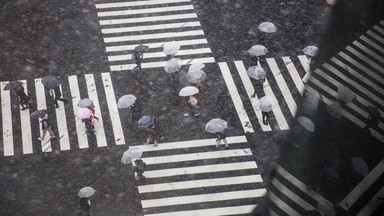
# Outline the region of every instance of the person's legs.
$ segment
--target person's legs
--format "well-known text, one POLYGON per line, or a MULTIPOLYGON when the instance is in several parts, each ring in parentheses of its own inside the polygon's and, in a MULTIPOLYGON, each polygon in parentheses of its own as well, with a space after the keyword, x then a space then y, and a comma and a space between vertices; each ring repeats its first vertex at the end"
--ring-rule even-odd
POLYGON ((266 120, 265 122, 266 116, 266 112, 262 112, 262 118, 263 124, 266 124, 266 120))
POLYGON ((228 143, 225 137, 223 140, 223 141, 225 145, 226 148, 228 148, 228 143))
POLYGON ((221 140, 222 139, 218 138, 216 143, 216 147, 219 147, 221 140))
POLYGON ((44 140, 44 138, 48 129, 49 128, 47 128, 43 130, 43 134, 42 135, 41 140, 44 140))
POLYGON ((52 130, 51 131, 51 127, 50 125, 47 129, 49 133, 51 138, 55 138, 55 136, 52 130))

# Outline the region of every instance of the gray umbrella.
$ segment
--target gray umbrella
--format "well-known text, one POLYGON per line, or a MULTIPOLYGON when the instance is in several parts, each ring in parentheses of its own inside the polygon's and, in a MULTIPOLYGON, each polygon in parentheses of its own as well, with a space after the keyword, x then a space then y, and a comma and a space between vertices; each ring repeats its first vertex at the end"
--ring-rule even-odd
POLYGON ((309 92, 305 92, 302 106, 303 112, 309 115, 311 115, 316 114, 319 101, 317 97, 311 93, 309 92))
POLYGON ((259 102, 259 106, 260 110, 264 112, 268 112, 274 109, 278 104, 278 102, 276 98, 272 96, 265 96, 261 98, 260 98, 259 102))
POLYGON ((248 51, 249 54, 253 56, 260 56, 265 55, 268 51, 266 47, 261 45, 254 45, 256 46, 252 46, 248 51))
POLYGON ((4 90, 9 90, 14 89, 20 86, 22 86, 23 83, 19 81, 11 81, 5 85, 3 89, 4 90))
POLYGON ((41 116, 45 116, 47 114, 47 110, 45 109, 41 109, 43 110, 39 110, 32 112, 30 117, 32 118, 30 119, 36 119, 40 117, 41 116))
POLYGON ((172 42, 168 42, 164 44, 164 48, 163 51, 166 55, 170 55, 176 53, 180 48, 180 44, 175 41, 170 41, 172 42))
POLYGON ((364 177, 368 175, 369 170, 368 166, 365 161, 360 158, 361 157, 353 157, 352 160, 352 166, 355 172, 356 172, 360 175, 364 177))
POLYGON ((227 129, 227 123, 226 121, 219 118, 217 118, 210 120, 206 125, 205 131, 212 133, 217 133, 223 131, 226 127, 227 129))
POLYGON ((171 59, 167 62, 165 67, 164 68, 167 73, 174 73, 180 69, 181 67, 181 59, 179 58, 173 58, 171 59))
POLYGON ((300 125, 306 129, 307 130, 311 132, 314 132, 315 128, 315 126, 312 121, 308 118, 307 117, 299 116, 297 119, 300 125))
POLYGON ((303 51, 305 55, 308 55, 313 57, 317 55, 318 49, 318 47, 314 46, 308 46, 304 48, 303 51))
POLYGON ((80 108, 88 107, 92 105, 93 101, 87 98, 83 98, 85 99, 80 100, 77 105, 77 107, 82 107, 80 108))
POLYGON ((248 76, 252 78, 257 80, 261 79, 265 79, 265 72, 263 68, 259 66, 251 66, 247 71, 248 76))
POLYGON ((142 150, 136 147, 132 147, 134 148, 130 148, 126 151, 124 153, 121 159, 121 162, 124 164, 131 164, 132 162, 132 160, 137 159, 141 157, 143 152, 142 150))
POLYGON ((133 95, 131 94, 127 94, 129 95, 125 95, 121 97, 118 101, 117 107, 120 109, 127 108, 131 106, 133 104, 134 104, 137 98, 133 95))
POLYGON ((139 45, 134 48, 134 52, 137 53, 142 53, 146 52, 149 48, 148 46, 141 44, 139 45))
POLYGON ((188 70, 188 72, 191 72, 200 70, 205 67, 205 64, 200 62, 196 62, 198 63, 194 63, 191 65, 190 66, 188 70))
POLYGON ((329 113, 332 117, 336 118, 340 118, 342 114, 342 109, 341 104, 337 101, 332 99, 332 101, 331 99, 327 106, 327 109, 328 115, 329 113))
POLYGON ((354 94, 348 87, 344 86, 340 86, 338 89, 338 95, 339 99, 345 102, 345 103, 349 103, 352 102, 353 98, 354 98, 354 94))
POLYGON ((179 96, 183 96, 184 97, 194 95, 198 93, 199 93, 199 92, 198 88, 197 88, 193 86, 188 86, 183 88, 182 88, 179 93, 179 96))
POLYGON ((78 196, 81 198, 87 198, 91 196, 95 193, 95 189, 94 189, 91 187, 85 187, 83 188, 79 191, 78 196))
POLYGON ((60 79, 56 76, 50 75, 46 75, 48 76, 44 76, 41 81, 44 86, 47 87, 53 88, 54 87, 59 86, 61 82, 60 83, 60 79))
POLYGON ((197 82, 200 78, 201 82, 202 80, 203 82, 206 77, 206 75, 204 71, 202 70, 194 70, 196 71, 191 71, 186 74, 186 79, 187 77, 188 82, 192 83, 197 84, 197 82))
POLYGON ((271 33, 275 32, 277 29, 277 28, 273 23, 269 22, 264 22, 262 23, 258 26, 259 30, 263 31, 261 32, 271 33))

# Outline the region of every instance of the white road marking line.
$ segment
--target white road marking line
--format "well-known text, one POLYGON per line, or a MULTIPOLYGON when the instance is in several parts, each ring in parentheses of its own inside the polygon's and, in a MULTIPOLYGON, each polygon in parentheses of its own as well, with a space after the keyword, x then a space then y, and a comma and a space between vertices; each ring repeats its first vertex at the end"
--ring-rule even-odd
POLYGON ((145 1, 138 1, 122 2, 108 3, 104 3, 96 4, 96 9, 114 8, 119 7, 130 7, 139 6, 150 5, 163 4, 176 3, 187 2, 191 2, 191 0, 147 0, 145 1))
POLYGON ((384 29, 383 29, 380 27, 376 25, 373 27, 373 28, 380 32, 380 33, 384 35, 384 29))
POLYGON ((368 33, 367 34, 371 36, 380 42, 384 44, 384 38, 382 37, 381 37, 375 33, 370 30, 366 32, 368 33))
MULTIPOLYGON (((69 135, 68 137, 67 123, 66 119, 64 103, 59 104, 59 108, 55 108, 56 117, 57 123, 58 136, 56 136, 56 140, 58 140, 60 144, 60 148, 62 151, 69 150, 70 150, 69 135)), ((59 87, 61 92, 62 92, 62 89, 60 85, 59 87)), ((57 102, 60 103, 60 101, 57 102)))
POLYGON ((274 204, 288 215, 293 216, 302 216, 298 212, 293 209, 282 200, 276 196, 273 192, 269 191, 268 194, 269 200, 274 203, 274 204))
POLYGON ((102 77, 104 89, 105 91, 107 102, 109 113, 111 120, 113 132, 115 139, 115 144, 118 145, 124 145, 125 143, 124 133, 123 132, 121 123, 117 106, 116 101, 115 94, 113 88, 112 81, 110 75, 110 73, 102 73, 101 75, 102 77))
POLYGON ((371 40, 363 35, 359 38, 363 41, 367 43, 375 49, 384 54, 384 48, 371 40))
POLYGON ((106 37, 104 38, 104 42, 107 43, 116 42, 133 41, 138 42, 136 41, 148 40, 152 40, 164 38, 175 38, 193 36, 204 36, 204 34, 203 30, 190 30, 192 31, 188 31, 176 32, 177 31, 161 33, 145 34, 139 34, 127 36, 106 37))
MULTIPOLYGON (((78 103, 81 99, 78 84, 77 76, 73 75, 68 77, 69 86, 71 91, 71 96, 73 108, 74 114, 78 108, 77 105, 78 103)), ((79 149, 89 148, 87 136, 88 135, 82 134, 85 130, 85 126, 83 122, 74 115, 75 117, 76 130, 78 139, 79 149)))
POLYGON ((194 21, 190 22, 172 23, 161 24, 155 25, 147 25, 137 26, 125 27, 111 28, 101 29, 102 33, 105 34, 119 33, 130 32, 135 32, 140 31, 141 34, 143 30, 144 31, 156 30, 171 29, 175 28, 177 29, 189 27, 194 27, 201 26, 199 21, 194 21))
MULTIPOLYGON (((45 93, 45 88, 43 84, 41 82, 41 78, 37 78, 39 79, 35 79, 35 89, 37 105, 37 110, 47 109, 45 93)), ((51 142, 49 138, 49 134, 47 130, 47 133, 45 139, 41 141, 42 148, 42 152, 52 152, 51 142)), ((41 138, 43 131, 40 129, 42 128, 40 119, 38 120, 39 122, 40 136, 41 138)))
POLYGON ((230 185, 243 184, 256 183, 263 182, 260 175, 249 175, 247 176, 235 176, 222 178, 204 179, 188 181, 172 182, 158 184, 140 185, 139 184, 138 189, 139 193, 147 193, 165 191, 177 190, 197 188, 207 187, 224 186, 230 185))
POLYGON ((252 133, 254 132, 252 125, 247 114, 240 96, 237 90, 230 71, 226 62, 222 62, 218 63, 224 79, 233 102, 245 133, 249 132, 252 133))
POLYGON ((282 57, 284 63, 293 81, 301 96, 303 95, 305 88, 301 78, 292 61, 290 58, 291 57, 282 57))
POLYGON ((257 117, 260 126, 263 132, 264 131, 272 131, 270 125, 264 125, 262 122, 262 114, 260 109, 258 108, 259 104, 259 100, 256 94, 255 93, 255 97, 250 97, 250 95, 254 94, 255 91, 252 83, 248 75, 247 74, 246 69, 242 61, 236 61, 234 62, 243 84, 246 90, 248 97, 251 101, 252 107, 257 117))
POLYGON ((98 17, 115 16, 132 15, 143 14, 147 14, 163 12, 183 11, 184 10, 194 10, 194 9, 193 5, 184 5, 180 6, 176 6, 160 7, 151 8, 139 9, 123 10, 113 11, 101 12, 97 12, 98 17))
POLYGON ((165 21, 176 20, 189 19, 193 19, 197 18, 197 17, 196 13, 188 13, 184 14, 167 15, 159 16, 142 17, 134 18, 136 17, 131 18, 113 19, 105 20, 101 20, 99 21, 100 25, 108 25, 123 24, 127 24, 145 22, 152 22, 165 21))
POLYGON ((236 191, 217 193, 205 194, 197 195, 181 196, 173 197, 158 199, 143 200, 141 201, 143 208, 149 208, 165 206, 178 205, 196 203, 203 203, 216 201, 233 200, 238 199, 255 198, 260 197, 265 195, 266 191, 265 189, 255 189, 253 190, 248 190, 236 191))
MULTIPOLYGON (((21 107, 20 110, 20 114, 21 128, 22 138, 23 154, 29 154, 33 153, 33 147, 31 130, 31 126, 30 109, 21 110, 21 107)), ((25 93, 28 95, 27 81, 25 80, 18 80, 23 83, 25 93)))
MULTIPOLYGON (((347 49, 346 50, 350 51, 350 52, 364 62, 368 64, 372 67, 374 67, 377 71, 383 73, 384 75, 384 68, 377 64, 373 61, 368 58, 364 55, 359 52, 353 48, 349 46, 345 48, 347 49)), ((379 61, 381 60, 379 59, 378 59, 379 61)))
POLYGON ((85 77, 87 88, 89 99, 90 99, 94 102, 95 108, 95 116, 99 118, 100 119, 96 120, 94 126, 97 132, 96 138, 97 140, 97 146, 99 147, 103 147, 107 146, 107 145, 104 128, 103 125, 103 121, 100 109, 100 107, 98 99, 97 89, 94 80, 93 74, 84 74, 85 77))
MULTIPOLYGON (((209 48, 197 48, 199 49, 195 49, 181 50, 177 52, 177 56, 189 55, 193 55, 202 54, 211 53, 211 49, 209 48)), ((133 54, 127 54, 123 55, 118 55, 108 56, 108 60, 111 61, 120 61, 127 60, 131 61, 131 55, 133 54)), ((162 52, 157 52, 153 53, 145 53, 143 57, 143 58, 147 59, 152 58, 158 58, 165 57, 165 54, 162 52)))
POLYGON ((384 187, 382 187, 372 198, 366 206, 362 209, 360 211, 357 215, 358 216, 366 216, 371 214, 373 210, 375 210, 377 207, 378 200, 376 199, 379 197, 384 197, 384 187))
POLYGON ((190 210, 186 211, 170 212, 163 213, 145 214, 145 216, 199 216, 203 215, 216 216, 231 215, 248 214, 252 212, 255 207, 256 209, 256 205, 246 205, 244 206, 225 207, 215 208, 206 209, 190 210))
POLYGON ((299 55, 297 56, 300 62, 306 73, 309 73, 310 72, 310 68, 308 63, 307 62, 308 60, 306 56, 304 55, 299 55))
POLYGON ((5 82, 1 82, 1 90, 0 88, 1 94, 1 102, 2 110, 1 108, 2 116, 2 125, 3 133, 2 131, 3 139, 3 146, 4 156, 10 156, 14 155, 13 131, 12 121, 11 100, 10 93, 9 89, 8 91, 3 90, 3 89, 8 82, 9 81, 5 82))
POLYGON ((359 41, 354 41, 353 44, 357 47, 361 49, 365 52, 367 53, 372 57, 376 59, 380 62, 384 62, 384 58, 380 56, 375 53, 370 49, 364 45, 358 42, 359 41))

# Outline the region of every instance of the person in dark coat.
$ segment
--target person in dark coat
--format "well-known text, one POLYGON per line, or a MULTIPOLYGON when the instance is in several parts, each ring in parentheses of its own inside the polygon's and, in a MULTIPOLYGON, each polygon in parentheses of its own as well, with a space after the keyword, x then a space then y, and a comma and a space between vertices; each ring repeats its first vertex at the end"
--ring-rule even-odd
POLYGON ((264 94, 264 88, 263 84, 265 81, 265 77, 262 79, 257 79, 254 81, 255 85, 254 87, 255 91, 254 94, 251 95, 251 97, 255 97, 256 95, 261 96, 259 95, 264 94))
MULTIPOLYGON (((227 129, 226 128, 224 129, 220 132, 217 133, 218 137, 216 141, 217 141, 216 143, 216 147, 218 148, 220 144, 221 140, 223 140, 226 150, 228 147, 228 143, 226 139, 227 135, 226 136, 226 131, 227 129)), ((225 120, 224 124, 226 125, 227 123, 225 120)))
POLYGON ((80 213, 77 215, 86 216, 90 216, 90 209, 91 203, 89 199, 87 198, 80 198, 79 196, 78 201, 80 208, 80 213))
POLYGON ((92 117, 86 119, 82 119, 82 121, 85 125, 85 133, 88 135, 94 134, 97 135, 97 132, 95 128, 94 127, 94 121, 95 123, 93 116, 90 116, 92 117))
POLYGON ((131 70, 133 71, 138 70, 138 73, 139 75, 142 74, 141 67, 141 65, 143 57, 143 53, 135 52, 133 55, 135 62, 136 66, 131 70))
POLYGON ((131 112, 131 114, 130 114, 133 120, 139 120, 139 119, 141 115, 141 106, 139 100, 136 100, 134 104, 133 104, 128 108, 131 112))
POLYGON ((262 117, 263 123, 264 125, 268 125, 269 123, 269 116, 270 112, 268 112, 262 111, 262 117))
POLYGON ((142 174, 146 171, 146 166, 145 162, 144 162, 140 159, 138 159, 134 161, 135 165, 134 170, 137 174, 137 180, 141 182, 145 182, 146 181, 146 177, 142 174))
POLYGON ((54 96, 55 108, 59 108, 58 102, 57 101, 59 100, 65 103, 67 103, 67 99, 60 97, 62 96, 61 91, 59 86, 57 86, 53 88, 54 94, 54 96))
POLYGON ((157 138, 156 138, 159 134, 160 138, 160 141, 164 140, 164 136, 160 135, 160 134, 157 129, 157 127, 154 123, 150 125, 146 128, 146 135, 147 137, 145 145, 147 145, 151 142, 153 142, 155 147, 158 146, 157 142, 157 138))
POLYGON ((24 90, 24 87, 23 86, 19 86, 18 88, 17 86, 16 92, 15 94, 17 95, 19 100, 19 104, 22 106, 22 110, 24 110, 28 108, 29 108, 29 98, 26 94, 24 90))

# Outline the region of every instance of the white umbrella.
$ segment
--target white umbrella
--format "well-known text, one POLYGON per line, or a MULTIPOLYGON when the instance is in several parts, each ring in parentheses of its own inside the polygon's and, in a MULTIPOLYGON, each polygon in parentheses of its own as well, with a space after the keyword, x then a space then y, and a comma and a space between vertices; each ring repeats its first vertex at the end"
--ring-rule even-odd
POLYGON ((170 55, 176 53, 180 48, 180 44, 175 41, 173 41, 165 43, 163 49, 164 47, 163 51, 166 55, 170 55))
POLYGON ((265 79, 265 72, 263 68, 259 66, 251 66, 247 71, 248 76, 252 78, 257 80, 261 79, 265 79))
POLYGON ((134 104, 137 98, 133 95, 131 94, 127 94, 129 95, 125 95, 121 97, 118 101, 117 106, 120 109, 127 108, 131 106, 133 104, 134 104))
POLYGON ((87 98, 83 98, 85 99, 80 100, 77 105, 77 107, 82 107, 80 108, 88 107, 92 105, 93 101, 87 98))
POLYGON ((268 51, 266 47, 261 45, 254 45, 256 46, 252 46, 248 51, 249 54, 253 56, 260 56, 265 55, 268 51))
POLYGON ((124 164, 128 164, 132 163, 132 160, 137 159, 141 157, 143 152, 142 150, 136 147, 132 147, 134 148, 130 148, 126 151, 124 153, 121 159, 121 162, 124 164))
POLYGON ((326 2, 330 5, 334 5, 336 2, 336 0, 326 0, 326 2))
POLYGON ((191 64, 188 70, 188 72, 192 72, 195 71, 200 70, 205 67, 205 64, 200 62, 196 63, 193 63, 192 66, 191 64))
POLYGON ((303 51, 305 55, 308 55, 314 57, 316 55, 318 51, 318 47, 314 46, 308 46, 304 48, 303 51))
POLYGON ((83 188, 79 191, 78 196, 81 198, 87 198, 91 196, 95 193, 95 189, 94 189, 91 187, 85 187, 83 188))
POLYGON ((277 28, 273 23, 269 22, 264 22, 262 23, 258 26, 259 30, 260 30, 267 33, 272 33, 276 31, 277 29, 277 28))
POLYGON ((192 83, 197 84, 198 79, 202 80, 203 82, 206 77, 206 75, 204 71, 202 70, 194 70, 196 71, 191 71, 186 74, 186 79, 187 77, 188 82, 192 83))
POLYGON ((348 87, 344 86, 340 86, 338 89, 338 95, 339 99, 345 102, 345 103, 349 103, 352 102, 353 98, 354 98, 354 94, 348 87))
POLYGON ((300 125, 306 129, 307 130, 311 132, 314 132, 315 128, 315 126, 311 120, 305 117, 301 116, 300 115, 297 119, 300 125))
POLYGON ((259 107, 262 112, 268 112, 274 109, 278 104, 278 102, 276 98, 272 96, 265 96, 261 98, 260 97, 259 103, 259 107))
POLYGON ((227 129, 227 123, 226 121, 219 118, 217 118, 210 120, 206 125, 205 131, 212 133, 217 133, 223 131, 226 127, 227 129))
POLYGON ((173 58, 171 59, 167 62, 165 67, 164 68, 167 73, 174 73, 180 69, 181 67, 181 59, 179 58, 173 58))
POLYGON ((327 110, 328 114, 329 114, 333 117, 336 118, 340 118, 342 114, 342 109, 341 105, 338 101, 331 99, 327 106, 327 110))
POLYGON ((368 175, 369 169, 365 161, 358 157, 353 157, 352 160, 352 166, 355 172, 356 172, 360 175, 364 177, 368 175))
POLYGON ((198 93, 199 93, 199 92, 198 88, 197 88, 193 86, 188 86, 183 88, 182 88, 179 93, 179 96, 183 96, 184 97, 194 95, 198 93))

